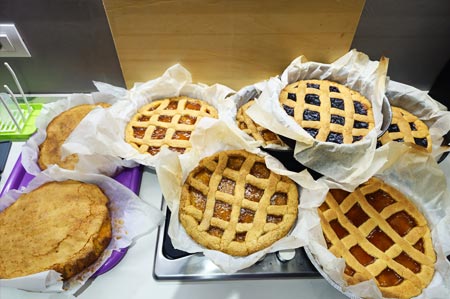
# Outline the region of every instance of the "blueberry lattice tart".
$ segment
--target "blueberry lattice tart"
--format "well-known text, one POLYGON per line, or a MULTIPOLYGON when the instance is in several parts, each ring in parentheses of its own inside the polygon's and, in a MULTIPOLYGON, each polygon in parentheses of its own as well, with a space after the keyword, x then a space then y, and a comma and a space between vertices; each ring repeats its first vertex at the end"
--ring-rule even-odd
POLYGON ((263 157, 241 150, 231 150, 219 152, 200 161, 198 166, 190 172, 182 188, 179 213, 180 222, 194 241, 209 249, 218 250, 234 256, 245 256, 268 247, 276 241, 282 238, 290 231, 296 220, 298 211, 298 194, 297 185, 288 177, 276 174, 267 168, 263 157))
POLYGON ((246 111, 254 104, 254 100, 250 100, 239 108, 237 113, 236 120, 239 128, 246 133, 254 138, 255 140, 263 142, 263 146, 266 146, 270 144, 274 144, 284 146, 284 142, 280 139, 278 135, 254 122, 247 114, 246 111))
POLYGON ((302 80, 288 85, 281 91, 279 99, 281 106, 289 116, 293 117, 298 124, 316 140, 326 142, 331 142, 339 144, 350 144, 358 141, 367 135, 370 130, 374 128, 374 121, 372 107, 370 101, 359 93, 343 85, 334 82, 323 80, 302 80))
POLYGON ((404 142, 413 145, 417 145, 417 148, 422 149, 430 153, 432 149, 432 142, 427 125, 416 116, 401 108, 392 106, 392 120, 387 131, 378 139, 377 146, 381 146, 391 141, 404 142))
POLYGON ((190 98, 185 96, 180 97, 168 98, 154 101, 140 108, 138 112, 131 119, 126 128, 125 136, 125 140, 141 153, 147 153, 153 155, 157 155, 164 146, 175 152, 182 153, 191 149, 190 137, 192 132, 202 117, 218 118, 218 114, 215 108, 202 100, 190 98))
POLYGON ((425 218, 407 197, 378 178, 373 178, 360 186, 351 193, 337 189, 331 189, 327 195, 325 201, 318 210, 324 235, 329 250, 337 257, 345 259, 346 267, 344 273, 344 278, 350 285, 367 280, 374 279, 384 297, 409 298, 419 295, 430 282, 434 274, 434 265, 436 261, 436 256, 433 248, 429 226, 425 218))

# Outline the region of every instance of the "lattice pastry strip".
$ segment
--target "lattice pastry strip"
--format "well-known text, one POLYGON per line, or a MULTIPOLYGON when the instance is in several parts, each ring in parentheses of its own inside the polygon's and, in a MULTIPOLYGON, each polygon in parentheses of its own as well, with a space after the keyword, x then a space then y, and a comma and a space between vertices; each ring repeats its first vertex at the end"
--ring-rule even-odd
POLYGON ((323 230, 329 249, 335 256, 344 258, 347 266, 344 272, 344 277, 349 284, 353 284, 374 278, 384 296, 389 297, 408 298, 418 295, 430 282, 434 274, 434 265, 436 258, 432 245, 430 233, 426 220, 414 205, 401 193, 378 179, 373 178, 350 193, 340 190, 330 190, 325 201, 319 209, 319 213, 323 230))
POLYGON ((200 161, 199 165, 189 174, 183 186, 180 203, 179 218, 181 223, 193 240, 210 249, 219 250, 228 254, 238 256, 246 256, 269 246, 289 232, 296 220, 298 207, 298 193, 296 184, 287 177, 276 174, 267 168, 263 157, 241 150, 232 150, 217 153, 200 161))
POLYGON ((285 146, 284 142, 280 139, 278 135, 254 122, 247 114, 246 111, 254 104, 254 100, 250 100, 239 108, 236 117, 236 121, 239 128, 246 133, 254 138, 255 140, 263 142, 264 146, 271 144, 277 144, 275 145, 285 146))
POLYGON ((140 108, 138 112, 131 119, 126 128, 125 136, 125 140, 129 143, 141 153, 148 153, 155 156, 164 146, 176 152, 183 153, 191 149, 190 138, 192 132, 201 118, 206 117, 218 118, 217 110, 212 106, 201 100, 181 96, 181 97, 170 98, 154 101, 140 108))
POLYGON ((313 137, 317 140, 338 143, 350 144, 360 140, 365 136, 374 128, 374 121, 371 103, 363 96, 357 92, 337 83, 324 80, 302 80, 288 85, 281 91, 279 99, 282 107, 289 116, 293 117, 298 124, 313 137))
POLYGON ((425 151, 431 152, 432 148, 432 142, 427 125, 414 115, 403 109, 398 107, 392 106, 392 118, 391 123, 388 129, 378 140, 378 147, 392 141, 404 142, 410 144, 419 146, 416 148, 427 150, 425 151))

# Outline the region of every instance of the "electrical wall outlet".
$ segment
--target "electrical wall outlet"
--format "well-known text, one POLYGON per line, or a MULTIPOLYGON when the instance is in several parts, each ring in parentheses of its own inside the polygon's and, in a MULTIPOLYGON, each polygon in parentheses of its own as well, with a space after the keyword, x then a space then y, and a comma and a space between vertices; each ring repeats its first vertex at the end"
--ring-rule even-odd
POLYGON ((21 37, 14 24, 0 24, 0 57, 32 57, 21 37))

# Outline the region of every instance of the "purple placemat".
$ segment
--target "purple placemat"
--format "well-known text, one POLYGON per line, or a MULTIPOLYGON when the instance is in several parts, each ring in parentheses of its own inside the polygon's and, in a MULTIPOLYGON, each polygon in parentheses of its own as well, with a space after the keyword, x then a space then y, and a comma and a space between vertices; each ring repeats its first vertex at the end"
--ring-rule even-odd
MULTIPOLYGON (((10 190, 15 189, 19 189, 22 187, 26 187, 30 181, 34 178, 34 176, 26 172, 21 162, 21 155, 20 155, 13 168, 0 194, 1 197, 10 190)), ((131 190, 136 194, 139 194, 142 176, 142 167, 139 166, 134 168, 125 168, 117 175, 113 178, 131 190)), ((125 255, 128 249, 129 248, 122 248, 118 250, 113 250, 111 255, 97 271, 93 275, 93 277, 106 273, 108 271, 118 264, 125 255)))

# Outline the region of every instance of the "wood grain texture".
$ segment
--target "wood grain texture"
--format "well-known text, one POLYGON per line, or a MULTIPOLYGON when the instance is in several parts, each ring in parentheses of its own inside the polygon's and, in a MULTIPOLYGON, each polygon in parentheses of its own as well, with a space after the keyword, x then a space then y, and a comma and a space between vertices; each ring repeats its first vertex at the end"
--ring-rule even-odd
POLYGON ((202 82, 208 84, 220 83, 236 89, 278 74, 296 57, 303 54, 310 60, 330 62, 345 54, 349 50, 364 4, 363 0, 282 1, 222 0, 153 1, 133 0, 103 0, 118 55, 127 87, 132 87, 135 82, 146 81, 160 76, 167 68, 176 63, 180 63, 191 72, 194 82, 202 82))

